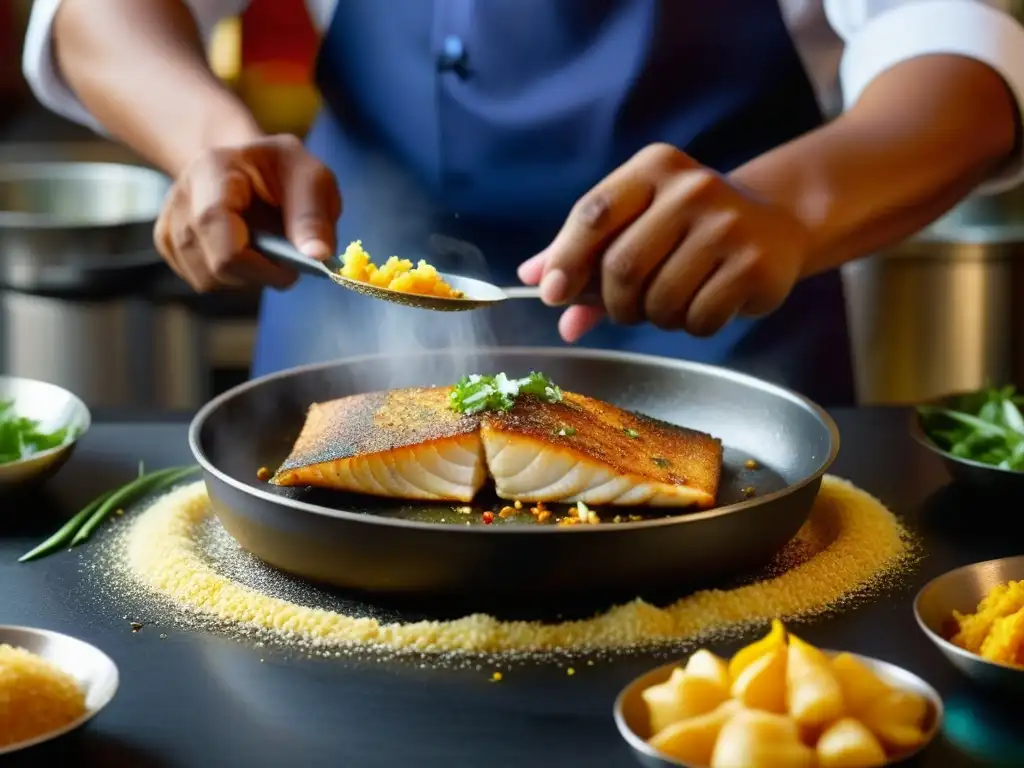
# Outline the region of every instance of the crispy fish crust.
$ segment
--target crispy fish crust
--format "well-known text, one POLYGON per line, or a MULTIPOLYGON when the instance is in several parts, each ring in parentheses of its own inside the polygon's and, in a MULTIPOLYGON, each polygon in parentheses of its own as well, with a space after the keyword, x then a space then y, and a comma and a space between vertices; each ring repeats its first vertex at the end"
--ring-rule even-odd
POLYGON ((283 486, 313 486, 387 497, 424 500, 470 501, 491 475, 500 498, 536 502, 584 502, 593 505, 707 507, 714 505, 721 476, 722 446, 709 435, 628 412, 589 397, 566 392, 560 404, 523 396, 508 413, 462 416, 451 411, 447 400, 450 387, 361 394, 312 406, 294 448, 270 482, 283 486))
POLYGON ((573 393, 564 393, 563 402, 550 404, 533 398, 522 398, 509 413, 484 417, 481 430, 488 467, 500 498, 553 502, 560 501, 603 505, 696 506, 702 508, 714 506, 720 480, 722 461, 722 443, 706 434, 619 409, 607 403, 573 393))
POLYGON ((417 388, 356 395, 312 405, 292 450, 270 482, 282 486, 312 486, 379 496, 410 499, 470 501, 487 480, 479 432, 479 420, 454 413, 448 406, 447 396, 451 388, 417 388))

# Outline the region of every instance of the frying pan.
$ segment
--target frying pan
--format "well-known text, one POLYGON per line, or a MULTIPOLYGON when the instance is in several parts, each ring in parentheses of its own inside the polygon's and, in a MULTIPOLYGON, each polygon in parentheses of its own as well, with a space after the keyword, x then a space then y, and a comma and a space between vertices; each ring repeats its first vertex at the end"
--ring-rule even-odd
MULTIPOLYGON (((501 613, 585 612, 594 606, 641 596, 654 601, 743 575, 767 564, 807 519, 823 475, 839 451, 838 430, 824 410, 797 394, 761 380, 723 368, 637 354, 582 349, 498 348, 368 356, 297 368, 250 381, 219 396, 196 413, 190 428, 190 447, 202 468, 213 510, 224 528, 249 552, 279 570, 382 603, 421 606, 448 611, 485 610, 501 613), (289 451, 311 403, 353 394, 399 387, 450 384, 467 372, 525 374, 532 370, 546 372, 560 387, 720 437, 726 450, 719 508, 701 512, 669 511, 637 521, 563 527, 548 525, 478 525, 481 514, 463 514, 448 506, 373 499, 313 489, 278 488, 256 479, 259 467, 276 468, 289 451)), ((602 517, 631 511, 601 509, 602 517)))

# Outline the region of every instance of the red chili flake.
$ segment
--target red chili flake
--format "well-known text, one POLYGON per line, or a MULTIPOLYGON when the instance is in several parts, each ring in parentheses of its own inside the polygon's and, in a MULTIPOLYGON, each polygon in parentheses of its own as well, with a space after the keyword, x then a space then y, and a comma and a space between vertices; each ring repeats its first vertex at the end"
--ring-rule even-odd
POLYGON ((482 519, 484 524, 492 524, 494 520, 494 514, 490 511, 485 511, 482 515, 482 519))

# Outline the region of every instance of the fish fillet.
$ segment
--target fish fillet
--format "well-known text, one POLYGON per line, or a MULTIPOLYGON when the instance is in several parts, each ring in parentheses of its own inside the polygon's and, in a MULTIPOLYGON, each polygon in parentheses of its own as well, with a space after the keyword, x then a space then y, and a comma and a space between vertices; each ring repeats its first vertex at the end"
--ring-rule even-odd
POLYGON ((723 457, 721 443, 708 435, 622 410, 604 402, 573 393, 565 393, 562 402, 553 404, 523 397, 509 413, 484 417, 480 427, 487 465, 499 498, 538 502, 581 502, 597 506, 695 506, 703 509, 715 505, 723 457))
POLYGON ((377 496, 418 500, 471 501, 487 480, 478 419, 461 416, 450 410, 447 398, 449 388, 428 388, 361 394, 312 405, 293 449, 270 482, 282 486, 312 486, 377 496))
POLYGON ((529 502, 582 502, 596 506, 712 507, 715 503, 722 467, 722 444, 709 435, 638 415, 578 394, 565 393, 561 403, 549 403, 530 397, 521 397, 510 412, 462 416, 449 410, 449 387, 356 395, 312 406, 292 451, 270 482, 283 486, 313 486, 394 498, 469 502, 491 476, 499 498, 529 502))

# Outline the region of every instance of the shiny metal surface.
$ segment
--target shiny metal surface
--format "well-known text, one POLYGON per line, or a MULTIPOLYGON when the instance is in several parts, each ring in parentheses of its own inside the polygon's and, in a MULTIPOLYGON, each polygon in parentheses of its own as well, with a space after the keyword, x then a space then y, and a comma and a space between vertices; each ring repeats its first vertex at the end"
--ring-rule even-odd
POLYGON ((914 404, 949 392, 977 389, 989 383, 1020 381, 1024 375, 1024 339, 1016 330, 1024 323, 1024 307, 1018 299, 1024 292, 1024 227, 947 226, 941 237, 934 232, 876 256, 846 265, 843 269, 859 399, 864 404, 914 404))
MULTIPOLYGON (((944 450, 930 439, 925 430, 921 419, 916 410, 910 415, 910 432, 917 442, 940 457, 945 465, 947 471, 954 480, 987 492, 997 497, 1018 497, 1024 490, 1024 472, 1004 468, 956 456, 944 450)), ((949 394, 932 400, 926 404, 941 407, 950 407, 958 398, 970 393, 949 394)))
POLYGON ((85 692, 86 712, 79 718, 60 729, 23 742, 0 748, 0 756, 16 752, 49 741, 79 728, 91 719, 113 699, 119 684, 119 673, 116 665, 108 656, 94 646, 70 636, 56 632, 28 627, 0 626, 0 643, 24 649, 42 657, 73 677, 85 692))
POLYGON ((92 162, 26 162, 8 161, 0 164, 0 285, 24 291, 76 290, 102 280, 108 273, 158 264, 160 259, 152 244, 152 230, 171 182, 161 173, 140 166, 92 162))
MULTIPOLYGON (((646 706, 641 695, 646 688, 665 682, 680 662, 660 666, 633 680, 620 693, 616 699, 613 712, 616 725, 620 734, 629 746, 639 763, 650 768, 707 768, 704 766, 692 766, 665 756, 653 749, 646 741, 651 735, 646 706)), ((908 761, 928 747, 940 732, 944 718, 944 708, 941 696, 929 683, 907 670, 887 662, 856 654, 852 654, 881 679, 892 687, 913 692, 925 698, 929 705, 925 742, 916 749, 889 760, 885 765, 897 765, 908 761)), ((840 651, 823 649, 830 656, 836 656, 840 651)))
POLYGON ((947 639, 954 633, 953 610, 963 614, 974 613, 980 602, 992 588, 1007 581, 1024 579, 1024 555, 970 564, 948 572, 932 580, 921 589, 914 602, 914 612, 918 625, 927 637, 958 670, 975 682, 994 689, 1017 694, 1024 693, 1024 669, 990 661, 957 646, 947 639))
MULTIPOLYGON (((509 299, 540 299, 539 287, 529 286, 514 286, 502 288, 481 280, 443 272, 439 274, 452 288, 463 293, 465 297, 456 299, 406 293, 376 286, 342 276, 339 272, 343 264, 337 259, 319 262, 301 255, 285 238, 258 232, 253 235, 253 248, 266 257, 309 275, 330 280, 342 287, 370 297, 406 306, 445 312, 465 311, 484 308, 509 299)), ((576 303, 599 305, 601 300, 596 296, 587 294, 579 297, 576 303)))
POLYGON ((193 409, 209 397, 206 362, 206 339, 202 320, 184 306, 168 303, 158 304, 136 296, 116 296, 100 300, 43 296, 13 291, 0 291, 0 369, 10 374, 49 381, 75 391, 93 407, 193 409))
POLYGON ((6 491, 18 487, 44 481, 56 473, 72 453, 77 442, 88 429, 91 423, 91 416, 88 408, 76 395, 58 386, 42 381, 0 375, 0 401, 14 400, 14 410, 18 415, 37 420, 44 431, 51 431, 68 426, 78 429, 78 435, 68 443, 21 460, 0 465, 0 490, 6 491))
POLYGON ((216 398, 196 415, 190 429, 190 446, 202 469, 213 506, 223 526, 249 551, 275 567, 311 580, 374 595, 374 599, 441 599, 466 610, 499 610, 515 602, 586 604, 680 589, 732 577, 765 564, 797 531, 808 516, 823 475, 838 451, 839 435, 830 417, 812 402, 779 387, 726 369, 649 356, 580 349, 511 348, 423 352, 399 357, 373 356, 299 368, 246 383, 216 398), (563 387, 719 437, 726 449, 721 508, 611 525, 583 526, 465 526, 463 521, 423 522, 402 517, 407 503, 305 489, 283 489, 256 480, 259 466, 276 467, 287 453, 312 402, 395 387, 452 383, 467 372, 503 371, 517 375, 541 369, 563 387), (765 489, 750 499, 741 492, 747 483, 765 489), (752 456, 761 466, 753 476, 743 465, 752 456), (530 572, 529 579, 508 579, 508 573, 530 572))

